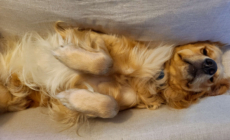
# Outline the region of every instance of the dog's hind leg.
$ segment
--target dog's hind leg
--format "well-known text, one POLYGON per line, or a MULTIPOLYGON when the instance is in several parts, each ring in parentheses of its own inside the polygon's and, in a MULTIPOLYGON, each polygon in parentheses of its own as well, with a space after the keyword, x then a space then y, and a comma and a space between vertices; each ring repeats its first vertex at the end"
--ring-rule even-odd
POLYGON ((15 96, 12 94, 11 93, 6 87, 1 84, 0 85, 0 113, 15 111, 18 111, 26 109, 30 104, 32 102, 26 97, 19 97, 15 96))
POLYGON ((115 116, 118 112, 119 111, 119 107, 118 104, 114 98, 108 95, 104 95, 96 92, 92 92, 88 90, 84 89, 71 89, 59 93, 57 96, 57 97, 61 102, 64 105, 68 108, 82 113, 88 116, 92 117, 111 118, 115 116))
MULTIPOLYGON (((0 82, 0 113, 15 111, 18 111, 26 109, 30 107, 37 107, 41 105, 40 103, 41 97, 41 96, 38 91, 35 91, 22 84, 18 78, 17 75, 13 74, 12 74, 9 81, 8 82, 4 84, 0 82)), ((47 100, 44 96, 43 99, 43 103, 45 106, 47 100)))

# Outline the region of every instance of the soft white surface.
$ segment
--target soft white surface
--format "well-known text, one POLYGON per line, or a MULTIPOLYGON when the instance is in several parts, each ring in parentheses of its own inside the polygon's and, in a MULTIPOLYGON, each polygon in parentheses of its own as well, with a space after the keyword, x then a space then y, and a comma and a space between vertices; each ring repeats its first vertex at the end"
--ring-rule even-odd
POLYGON ((81 130, 81 137, 78 136, 73 128, 62 132, 58 124, 49 120, 48 116, 40 112, 45 112, 45 109, 31 109, 15 113, 11 113, 0 116, 0 140, 26 140, 24 139, 32 140, 74 140, 72 139, 84 140, 141 140, 139 139, 148 140, 228 140, 230 137, 230 110, 229 112, 230 104, 229 105, 230 95, 223 95, 221 96, 205 98, 197 104, 194 105, 187 109, 181 110, 177 110, 166 107, 164 107, 154 111, 146 110, 141 110, 135 109, 122 112, 116 117, 112 119, 97 119, 90 123, 91 128, 86 129, 89 131, 81 130))
POLYGON ((223 59, 223 64, 225 69, 226 77, 230 77, 230 45, 226 46, 221 50, 224 52, 222 57, 223 59))
POLYGON ((12 34, 21 34, 32 30, 41 31, 47 27, 47 23, 52 23, 57 20, 71 21, 85 27, 89 27, 111 33, 117 33, 129 36, 142 41, 158 41, 178 43, 185 43, 200 40, 206 40, 221 41, 225 43, 230 43, 230 0, 63 0, 65 1, 57 0, 22 0, 18 1, 14 0, 0 0, 0 32, 4 32, 12 34))

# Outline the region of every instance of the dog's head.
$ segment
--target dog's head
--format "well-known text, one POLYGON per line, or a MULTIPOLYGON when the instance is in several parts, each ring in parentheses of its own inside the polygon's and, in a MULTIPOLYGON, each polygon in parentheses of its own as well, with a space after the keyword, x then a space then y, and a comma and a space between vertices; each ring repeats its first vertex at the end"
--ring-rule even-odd
POLYGON ((169 104, 170 105, 179 108, 188 107, 191 103, 195 101, 200 97, 204 95, 219 95, 225 93, 229 88, 229 80, 224 77, 224 68, 222 64, 222 53, 218 46, 222 45, 218 43, 204 42, 197 42, 199 43, 194 43, 186 45, 176 47, 173 54, 172 58, 168 62, 166 67, 169 75, 169 79, 168 82, 169 88, 165 91, 164 95, 169 104))

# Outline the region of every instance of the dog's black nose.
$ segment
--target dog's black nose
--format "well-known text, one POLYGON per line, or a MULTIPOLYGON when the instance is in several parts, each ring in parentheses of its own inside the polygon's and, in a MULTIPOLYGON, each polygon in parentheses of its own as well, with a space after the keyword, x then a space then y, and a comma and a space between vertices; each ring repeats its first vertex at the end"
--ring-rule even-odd
POLYGON ((212 75, 216 73, 217 69, 217 65, 215 61, 211 59, 207 58, 208 59, 205 59, 202 65, 202 68, 205 74, 212 75))

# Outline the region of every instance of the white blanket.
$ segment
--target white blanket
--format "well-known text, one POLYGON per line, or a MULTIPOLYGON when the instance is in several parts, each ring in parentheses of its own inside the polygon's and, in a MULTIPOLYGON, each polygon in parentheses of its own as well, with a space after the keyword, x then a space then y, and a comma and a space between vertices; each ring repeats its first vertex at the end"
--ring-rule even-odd
POLYGON ((155 41, 172 42, 178 44, 191 42, 201 40, 205 40, 220 41, 224 43, 230 43, 230 0, 67 0, 63 1, 59 0, 22 0, 18 1, 12 0, 0 0, 0 32, 20 35, 28 31, 34 30, 37 31, 44 31, 47 27, 47 23, 52 23, 58 20, 68 21, 76 24, 82 27, 89 27, 109 33, 113 33, 125 35, 143 41, 155 41))

